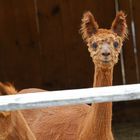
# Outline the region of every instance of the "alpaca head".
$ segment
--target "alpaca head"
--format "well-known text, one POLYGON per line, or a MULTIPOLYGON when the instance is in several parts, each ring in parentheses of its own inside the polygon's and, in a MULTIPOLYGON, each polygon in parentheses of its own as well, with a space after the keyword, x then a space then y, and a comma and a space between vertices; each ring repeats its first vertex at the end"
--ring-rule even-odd
POLYGON ((93 15, 89 12, 87 12, 83 15, 81 27, 81 33, 84 40, 87 44, 90 55, 91 56, 94 63, 97 67, 105 69, 112 68, 118 61, 118 57, 121 50, 122 44, 124 40, 127 36, 127 29, 126 18, 125 14, 121 11, 119 12, 118 12, 114 20, 110 29, 100 29, 93 15))

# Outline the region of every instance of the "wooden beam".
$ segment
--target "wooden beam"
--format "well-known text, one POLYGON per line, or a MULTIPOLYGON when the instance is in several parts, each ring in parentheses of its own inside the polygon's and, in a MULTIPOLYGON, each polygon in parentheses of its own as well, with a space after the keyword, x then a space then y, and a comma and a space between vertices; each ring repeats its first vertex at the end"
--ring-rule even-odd
POLYGON ((70 105, 86 103, 98 103, 107 102, 124 101, 140 99, 140 84, 135 84, 133 85, 124 85, 118 86, 94 88, 78 89, 70 90, 54 91, 42 92, 26 94, 10 95, 4 96, 0 96, 0 111, 18 110, 21 109, 29 109, 46 107, 55 106, 70 105))

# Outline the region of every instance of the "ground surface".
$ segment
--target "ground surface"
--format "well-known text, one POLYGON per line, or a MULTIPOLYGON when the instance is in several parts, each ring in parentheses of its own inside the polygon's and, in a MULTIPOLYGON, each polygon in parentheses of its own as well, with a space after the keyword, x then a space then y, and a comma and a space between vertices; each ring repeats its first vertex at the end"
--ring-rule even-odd
POLYGON ((124 122, 122 123, 117 123, 113 124, 114 128, 114 130, 115 140, 140 140, 140 122, 132 122, 134 123, 130 122, 124 122))

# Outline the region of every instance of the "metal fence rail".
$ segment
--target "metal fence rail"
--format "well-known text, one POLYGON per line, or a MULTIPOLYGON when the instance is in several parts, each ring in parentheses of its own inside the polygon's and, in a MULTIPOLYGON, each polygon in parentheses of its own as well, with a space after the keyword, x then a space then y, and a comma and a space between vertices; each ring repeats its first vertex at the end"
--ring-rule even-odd
POLYGON ((42 92, 25 94, 11 95, 4 96, 0 96, 0 111, 18 110, 23 109, 29 109, 46 107, 55 106, 70 105, 74 104, 89 103, 97 103, 108 102, 123 101, 140 99, 140 84, 135 84, 133 85, 126 85, 116 86, 106 87, 94 88, 80 89, 70 90, 54 91, 42 92))

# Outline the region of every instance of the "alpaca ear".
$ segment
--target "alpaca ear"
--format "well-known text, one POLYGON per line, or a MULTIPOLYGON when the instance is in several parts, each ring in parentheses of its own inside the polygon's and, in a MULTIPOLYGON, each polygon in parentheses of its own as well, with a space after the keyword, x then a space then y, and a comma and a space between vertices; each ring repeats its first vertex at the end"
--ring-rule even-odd
POLYGON ((123 41, 127 36, 128 31, 127 27, 126 20, 126 14, 125 16, 124 12, 121 11, 117 13, 115 18, 112 24, 111 29, 113 32, 117 33, 118 36, 122 37, 123 41))
POLYGON ((89 38, 94 34, 96 33, 98 29, 98 25, 97 22, 96 22, 94 17, 91 12, 87 11, 89 12, 84 13, 82 20, 81 28, 80 31, 84 40, 87 41, 88 39, 89 38))

